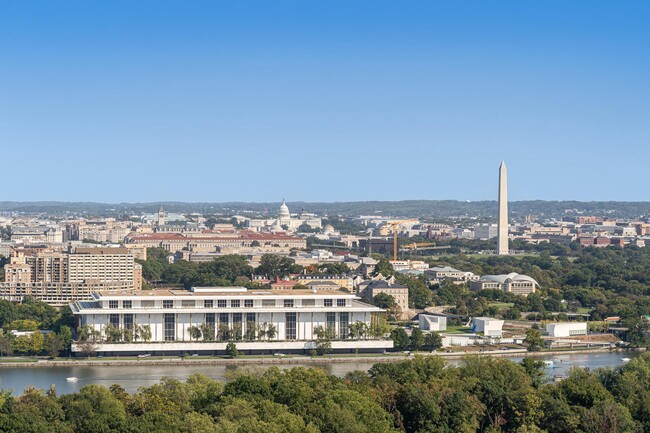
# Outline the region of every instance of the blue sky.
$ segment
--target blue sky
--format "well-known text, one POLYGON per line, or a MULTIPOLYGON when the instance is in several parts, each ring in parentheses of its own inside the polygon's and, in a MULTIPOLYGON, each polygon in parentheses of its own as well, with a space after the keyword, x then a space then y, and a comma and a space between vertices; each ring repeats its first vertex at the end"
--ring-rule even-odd
POLYGON ((644 1, 310 1, 150 1, 70 2, 0 0, 0 172, 4 181, 0 200, 53 200, 119 202, 171 200, 186 201, 320 201, 438 199, 478 200, 496 199, 498 166, 504 158, 509 168, 510 199, 650 200, 646 179, 650 157, 650 2, 644 1))

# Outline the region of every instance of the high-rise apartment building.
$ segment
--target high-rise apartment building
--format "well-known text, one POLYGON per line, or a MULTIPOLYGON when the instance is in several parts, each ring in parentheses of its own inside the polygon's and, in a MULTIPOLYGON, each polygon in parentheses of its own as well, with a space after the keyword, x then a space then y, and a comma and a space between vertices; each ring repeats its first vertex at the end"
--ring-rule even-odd
POLYGON ((134 263, 134 256, 127 248, 77 248, 73 253, 52 252, 39 252, 29 255, 16 254, 12 259, 11 263, 5 266, 5 281, 0 283, 0 299, 18 301, 27 296, 42 300, 53 305, 64 305, 72 301, 88 298, 93 291, 102 290, 138 290, 142 287, 141 267, 134 263))

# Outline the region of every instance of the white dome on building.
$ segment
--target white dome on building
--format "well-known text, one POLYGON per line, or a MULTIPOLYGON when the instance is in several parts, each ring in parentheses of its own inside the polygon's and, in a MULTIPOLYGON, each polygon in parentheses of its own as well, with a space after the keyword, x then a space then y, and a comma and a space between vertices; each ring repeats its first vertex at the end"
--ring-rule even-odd
POLYGON ((335 230, 332 225, 328 224, 323 227, 322 232, 326 234, 331 234, 335 233, 335 230))
POLYGON ((283 201, 280 207, 279 212, 279 218, 282 219, 289 219, 290 217, 290 212, 288 207, 286 204, 285 200, 283 198, 283 201))

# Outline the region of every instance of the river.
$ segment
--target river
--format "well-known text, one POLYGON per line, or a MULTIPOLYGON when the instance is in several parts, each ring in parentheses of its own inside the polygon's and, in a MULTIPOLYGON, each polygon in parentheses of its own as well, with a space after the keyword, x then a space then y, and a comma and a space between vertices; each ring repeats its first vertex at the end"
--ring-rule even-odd
MULTIPOLYGON (((161 377, 166 376, 182 380, 195 373, 201 373, 218 380, 224 380, 227 371, 239 368, 268 368, 269 364, 255 366, 250 364, 244 367, 219 365, 168 365, 90 366, 64 366, 31 368, 19 367, 0 367, 0 388, 12 391, 14 395, 20 395, 29 385, 48 390, 53 383, 58 393, 62 394, 75 392, 85 385, 96 384, 107 386, 117 383, 124 387, 128 392, 132 393, 143 387, 157 383, 161 377), (78 382, 67 382, 67 377, 78 377, 78 382)), ((624 357, 632 358, 638 356, 638 352, 606 352, 595 353, 557 355, 535 358, 540 360, 553 361, 554 366, 545 368, 548 378, 566 375, 572 366, 593 368, 614 367, 622 363, 624 357)), ((365 360, 360 362, 309 364, 276 364, 280 368, 290 368, 300 366, 316 366, 324 368, 328 373, 341 377, 350 371, 359 370, 367 371, 375 362, 365 360)), ((511 357, 507 359, 520 363, 523 357, 511 357)), ((459 361, 450 359, 449 364, 456 365, 459 361)))

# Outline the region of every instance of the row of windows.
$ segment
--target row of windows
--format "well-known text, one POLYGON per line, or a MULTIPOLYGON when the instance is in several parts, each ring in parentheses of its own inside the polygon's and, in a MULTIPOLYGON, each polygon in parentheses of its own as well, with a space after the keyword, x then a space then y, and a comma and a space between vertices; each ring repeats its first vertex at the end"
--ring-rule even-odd
MULTIPOLYGON (((196 308, 196 302, 193 300, 181 300, 180 307, 192 308, 196 308)), ((301 301, 303 307, 312 307, 316 305, 314 299, 305 299, 301 301)), ((141 308, 155 308, 155 301, 141 301, 141 308)), ((168 309, 175 308, 174 300, 163 300, 163 308, 168 309)), ((276 301, 274 300, 262 300, 262 307, 276 307, 276 301)), ((286 308, 293 308, 295 304, 293 299, 285 299, 282 304, 286 308)), ((131 300, 122 300, 121 307, 125 309, 131 309, 133 304, 131 300)), ((230 300, 230 308, 240 308, 242 304, 241 300, 230 300)), ((119 300, 109 300, 109 309, 115 309, 119 308, 119 300)), ((243 300, 243 308, 254 308, 254 300, 243 300)), ((217 300, 216 304, 217 308, 226 308, 228 304, 227 300, 217 300)), ((214 300, 204 300, 203 308, 214 308, 214 300)), ((334 299, 324 299, 323 303, 324 307, 333 307, 334 303, 334 299)), ((336 299, 336 307, 346 307, 346 299, 336 299)))
MULTIPOLYGON (((245 316, 241 313, 235 313, 231 315, 231 321, 228 313, 214 314, 216 313, 207 313, 205 316, 205 322, 214 334, 219 327, 216 325, 224 325, 229 329, 231 324, 233 329, 240 333, 243 332, 243 323, 246 323, 246 328, 254 329, 256 321, 255 313, 246 313, 245 316)), ((174 341, 176 338, 176 318, 174 313, 168 313, 163 316, 164 338, 165 341, 174 341)), ((297 340, 297 315, 294 311, 290 313, 285 313, 285 338, 288 340, 297 340)), ((338 337, 344 339, 348 338, 349 332, 349 313, 339 313, 338 328, 338 337)), ((331 333, 330 337, 336 337, 336 313, 328 312, 326 316, 326 321, 328 332, 331 333)), ((122 325, 124 329, 133 329, 134 323, 134 319, 133 314, 122 314, 122 325)), ((116 328, 121 328, 120 314, 109 314, 108 320, 111 325, 116 328)))

